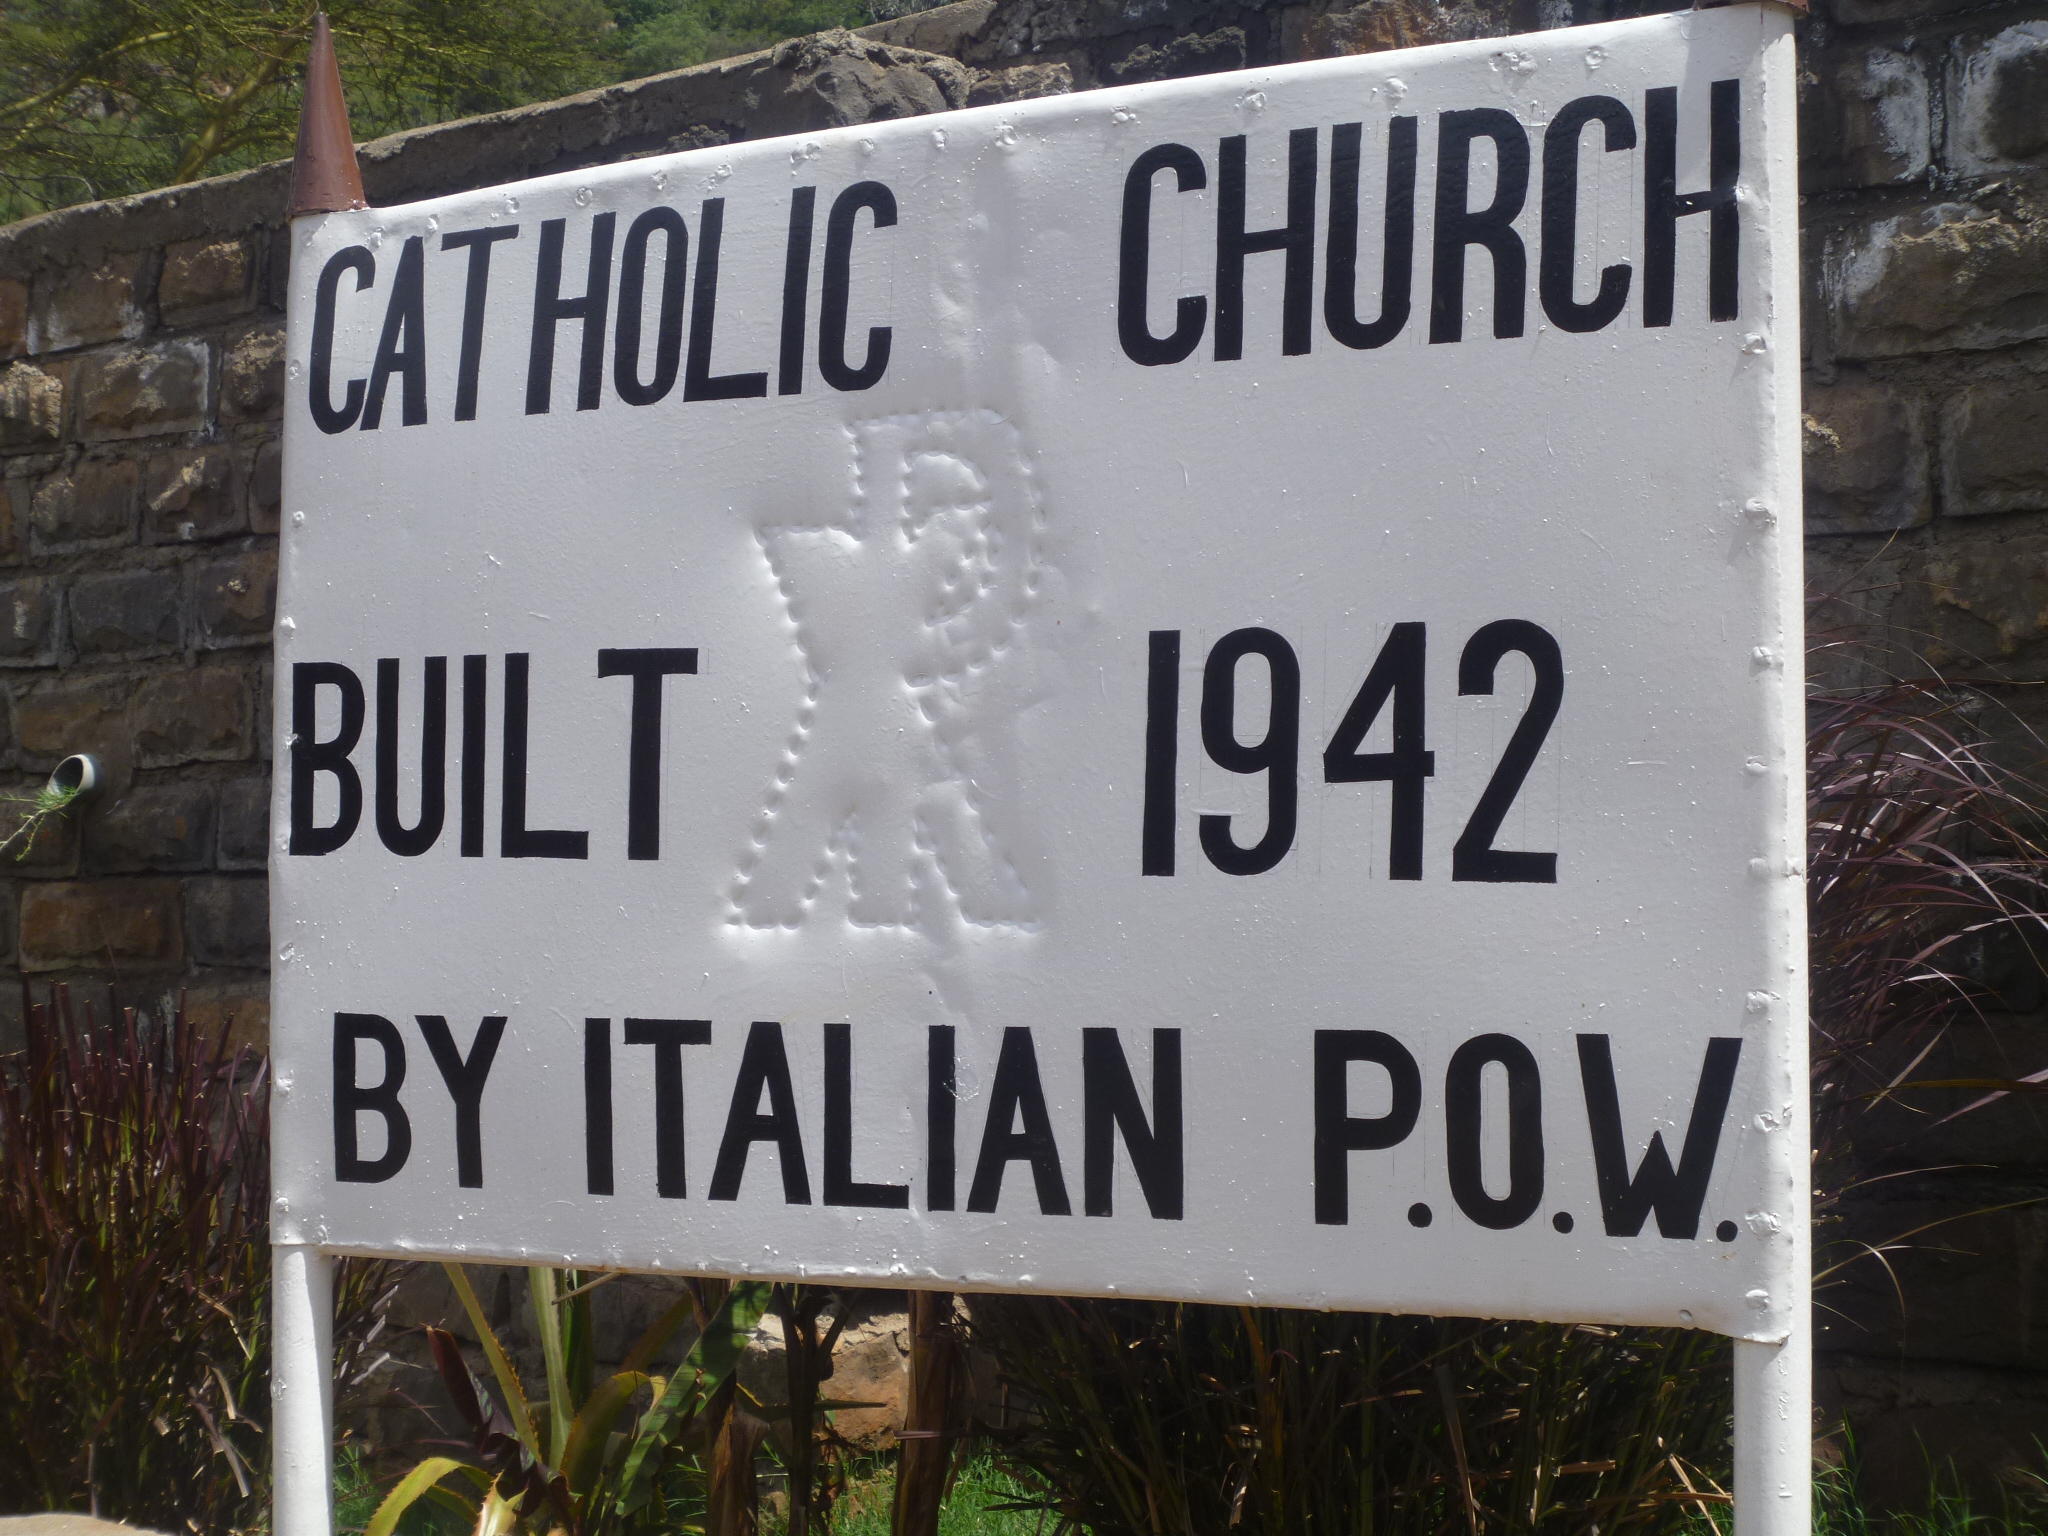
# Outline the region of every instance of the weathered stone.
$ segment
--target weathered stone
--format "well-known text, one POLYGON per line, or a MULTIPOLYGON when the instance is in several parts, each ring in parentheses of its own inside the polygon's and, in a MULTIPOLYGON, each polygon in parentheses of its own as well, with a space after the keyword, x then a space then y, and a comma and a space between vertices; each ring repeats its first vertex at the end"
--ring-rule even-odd
MULTIPOLYGON (((11 881, 0 882, 0 963, 11 962, 15 957, 18 922, 18 905, 17 882, 11 881)), ((0 1042, 0 1053, 4 1053, 10 1047, 0 1042)), ((10 988, 0 988, 0 990, 17 990, 10 988)))
POLYGON ((219 788, 217 864, 223 870, 263 869, 268 865, 271 782, 267 776, 260 775, 226 781, 219 788))
POLYGON ((0 277, 0 359, 10 359, 22 355, 26 348, 28 285, 19 279, 0 277))
POLYGON ((135 690, 131 711, 138 764, 144 768, 170 766, 189 762, 246 760, 253 750, 251 681, 239 668, 209 667, 156 674, 145 679, 135 690))
POLYGON ((33 498, 33 487, 26 478, 0 478, 0 565, 17 565, 23 558, 25 540, 33 498))
POLYGON ((277 555, 275 549, 259 548, 200 566, 195 573, 195 614, 200 636, 209 644, 228 644, 267 639, 271 631, 277 571, 277 555))
POLYGON ((129 438, 195 430, 204 424, 208 407, 208 343, 195 339, 164 342, 152 348, 119 348, 90 355, 81 362, 78 384, 81 431, 99 439, 129 438))
POLYGON ((2012 382, 1975 386, 1965 391, 1944 420, 1945 510, 1953 515, 2048 511, 2048 382, 2027 387, 2012 382))
POLYGON ((265 878, 247 876, 234 878, 206 878, 187 881, 185 896, 185 920, 188 946, 193 959, 200 964, 251 967, 265 966, 268 954, 268 890, 265 878))
POLYGON ((2048 20, 2023 21, 1992 36, 1951 45, 1948 123, 1949 159, 1957 169, 1985 171, 2040 164, 2048 155, 2048 20))
POLYGON ((71 644, 80 654, 160 653, 180 644, 183 576, 177 567, 151 568, 146 567, 78 577, 72 586, 69 603, 71 644))
POLYGON ((2048 285, 2040 277, 2048 267, 2048 220, 2026 220, 1968 205, 1943 204, 1881 221, 1857 235, 1838 236, 1830 253, 1825 289, 1838 313, 1837 349, 1843 357, 1870 357, 1956 349, 1985 349, 2048 335, 2048 285))
POLYGON ((284 373, 284 337, 281 328, 268 328, 248 333, 233 343, 223 358, 221 412, 223 421, 276 419, 282 412, 284 373))
POLYGON ((1968 662, 2013 657, 2048 637, 2048 539, 2036 534, 1998 540, 1977 539, 1942 548, 1925 560, 1925 586, 1935 614, 1935 640, 1929 646, 1929 660, 1939 663, 1968 662))
POLYGON ((17 361, 0 372, 0 451, 15 451, 51 445, 61 439, 65 388, 58 375, 32 363, 17 361))
POLYGON ((1801 146, 1805 163, 1802 184, 1814 188, 1876 186, 1914 179, 1926 173, 1930 159, 1930 88, 1926 63, 1912 55, 1884 47, 1850 54, 1819 66, 1801 98, 1801 146))
POLYGON ((1452 8, 1434 4, 1429 0, 1368 0, 1359 4, 1325 10, 1312 7, 1290 8, 1282 13, 1283 53, 1291 61, 1363 54, 1450 40, 1458 34, 1452 8))
POLYGON ((224 1037, 228 1046, 263 1052, 269 1048, 269 1003, 267 978, 213 974, 181 988, 186 1023, 205 1041, 219 1041, 224 1037))
POLYGON ((211 865, 216 822, 213 786, 203 782, 136 785, 109 803, 93 808, 84 824, 85 859, 90 869, 116 872, 197 870, 211 865))
POLYGON ((1814 0, 1813 13, 1815 18, 1855 25, 1883 22, 1908 21, 1923 22, 1947 14, 1974 7, 1978 0, 1814 0))
POLYGON ((223 444, 178 448, 152 457, 146 468, 143 493, 150 539, 157 542, 183 542, 220 537, 241 530, 242 518, 233 489, 231 449, 223 444))
POLYGON ((281 504, 281 443, 274 438, 260 444, 252 456, 246 476, 246 495, 248 520, 252 531, 262 534, 275 534, 279 531, 281 504))
POLYGON ((21 893, 20 963, 23 970, 33 972, 112 964, 173 965, 182 960, 182 935, 179 908, 179 883, 174 880, 123 879, 73 882, 43 881, 25 886, 21 893))
MULTIPOLYGON (((821 1395, 833 1400, 871 1405, 832 1411, 833 1426, 837 1433, 861 1450, 878 1450, 894 1445, 894 1431, 903 1425, 908 1387, 909 1328, 906 1315, 898 1311, 848 1323, 833 1353, 831 1371, 821 1395)), ((778 1320, 769 1315, 756 1326, 741 1357, 739 1373, 742 1385, 765 1401, 782 1401, 787 1395, 784 1337, 778 1320)))
POLYGON ((1188 34, 1161 45, 1141 44, 1107 66, 1111 79, 1124 84, 1171 79, 1241 68, 1246 64, 1246 38, 1242 27, 1223 27, 1208 34, 1188 34))
POLYGON ((785 42, 767 54, 757 109, 749 129, 758 134, 797 132, 919 115, 965 105, 974 81, 968 68, 952 59, 898 49, 844 32, 827 32, 785 42))
POLYGON ((252 301, 252 266, 248 244, 240 239, 215 240, 202 238, 169 245, 158 287, 159 311, 167 324, 189 324, 222 318, 246 310, 252 301))
POLYGON ((27 766, 48 769, 63 757, 80 752, 127 753, 126 708, 131 687, 125 678, 100 676, 87 678, 67 677, 32 689, 16 697, 14 712, 16 740, 27 766))
POLYGON ((1875 384, 1841 384, 1808 387, 1803 425, 1807 530, 1816 533, 1854 533, 1903 529, 1925 523, 1930 515, 1928 439, 1925 404, 1875 384))
POLYGON ((59 277, 40 279, 29 328, 29 351, 41 353, 112 341, 131 339, 141 334, 145 318, 136 292, 145 256, 139 252, 108 257, 88 266, 70 269, 59 277))
POLYGON ((1075 88, 1072 67, 1063 61, 1049 64, 1027 64, 999 70, 977 72, 968 105, 988 105, 1069 93, 1075 88))
POLYGON ((11 662, 32 662, 47 659, 51 647, 55 601, 54 584, 46 579, 32 577, 0 582, 0 657, 11 662))
POLYGON ((36 491, 31 504, 31 525, 38 545, 52 549, 95 543, 132 541, 134 535, 137 471, 134 462, 122 459, 90 459, 48 477, 36 491))

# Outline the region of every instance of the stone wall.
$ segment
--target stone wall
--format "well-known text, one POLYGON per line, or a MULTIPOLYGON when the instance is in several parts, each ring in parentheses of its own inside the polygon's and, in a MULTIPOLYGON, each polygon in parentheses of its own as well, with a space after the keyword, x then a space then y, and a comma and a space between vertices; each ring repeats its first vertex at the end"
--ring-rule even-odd
MULTIPOLYGON (((265 856, 272 580, 276 558, 281 303, 289 257, 281 166, 64 211, 0 231, 0 792, 28 792, 65 753, 101 753, 112 781, 100 801, 43 836, 0 886, 0 958, 30 980, 110 984, 124 1002, 184 992, 196 1017, 262 1038, 266 1022, 265 856)), ((2010 758, 2038 760, 2048 712, 2048 4, 1934 0, 1819 0, 1803 29, 1810 557, 1822 624, 1860 637, 1820 663, 1833 680, 1935 667, 1987 677, 2007 714, 1987 722, 2010 758)), ((389 203, 668 150, 1185 74, 1607 19, 1630 9, 1593 0, 968 0, 852 34, 826 34, 745 58, 379 141, 362 155, 371 201, 389 203)), ((1919 1482, 1918 1436, 1982 1465, 2032 1458, 2048 1416, 2048 1209, 2020 1206, 1944 1232, 1944 1247, 1898 1258, 1911 1303, 1902 1312, 1882 1284, 1850 1284, 1829 1330, 1824 1384, 1858 1421, 1871 1467, 1919 1482)), ((2026 1104, 1933 1130, 1897 1120, 1883 1132, 1898 1170, 1962 1161, 1976 1172, 1900 1178, 1857 1205, 1856 1228, 1876 1238, 1934 1216, 2048 1191, 2048 1125, 2026 1104)), ((2016 967, 2000 1014, 1959 1036, 1955 1071, 2028 1069, 2048 1058, 2040 987, 2016 967)), ((0 1050, 19 1036, 12 989, 0 989, 0 1050)))

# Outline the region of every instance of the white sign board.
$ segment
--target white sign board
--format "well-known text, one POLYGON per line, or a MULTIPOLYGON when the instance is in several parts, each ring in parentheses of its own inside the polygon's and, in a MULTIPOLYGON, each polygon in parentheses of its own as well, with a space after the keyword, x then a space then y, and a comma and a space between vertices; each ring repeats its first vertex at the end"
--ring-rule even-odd
POLYGON ((1794 1329, 1805 1259, 1793 85, 1788 18, 1750 6, 1041 100, 645 160, 294 227, 273 859, 278 1241, 326 1250, 1700 1327, 1769 1342, 1794 1329))

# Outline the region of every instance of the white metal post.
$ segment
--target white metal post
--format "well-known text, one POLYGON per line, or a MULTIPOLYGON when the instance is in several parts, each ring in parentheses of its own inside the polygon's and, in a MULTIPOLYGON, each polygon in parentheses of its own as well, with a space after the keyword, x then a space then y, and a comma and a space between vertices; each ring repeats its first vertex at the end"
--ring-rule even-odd
POLYGON ((1799 1324, 1781 1345, 1736 1341, 1734 1348, 1734 1479, 1736 1536, 1810 1536, 1812 1500, 1811 1345, 1806 1308, 1799 1308, 1799 1324))
POLYGON ((330 1536, 333 1531, 332 1484, 333 1408, 332 1374, 333 1258, 313 1247, 296 1244, 273 1245, 273 1399, 274 1536, 330 1536))

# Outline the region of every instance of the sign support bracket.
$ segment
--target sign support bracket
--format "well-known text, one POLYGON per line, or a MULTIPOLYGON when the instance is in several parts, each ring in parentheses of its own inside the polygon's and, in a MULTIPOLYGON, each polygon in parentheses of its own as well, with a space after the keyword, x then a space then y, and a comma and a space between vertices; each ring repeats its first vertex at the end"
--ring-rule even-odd
POLYGON ((323 1536, 333 1531, 332 1454, 334 1437, 332 1340, 334 1257, 308 1244, 273 1244, 273 1301, 272 1450, 275 1472, 274 1529, 278 1536, 323 1536))
POLYGON ((1792 1331, 1783 1342, 1774 1344, 1737 1340, 1734 1345, 1734 1450, 1735 1536, 1807 1536, 1811 1529, 1812 1451, 1811 1407, 1812 1381, 1808 1286, 1800 1284, 1792 1331))

